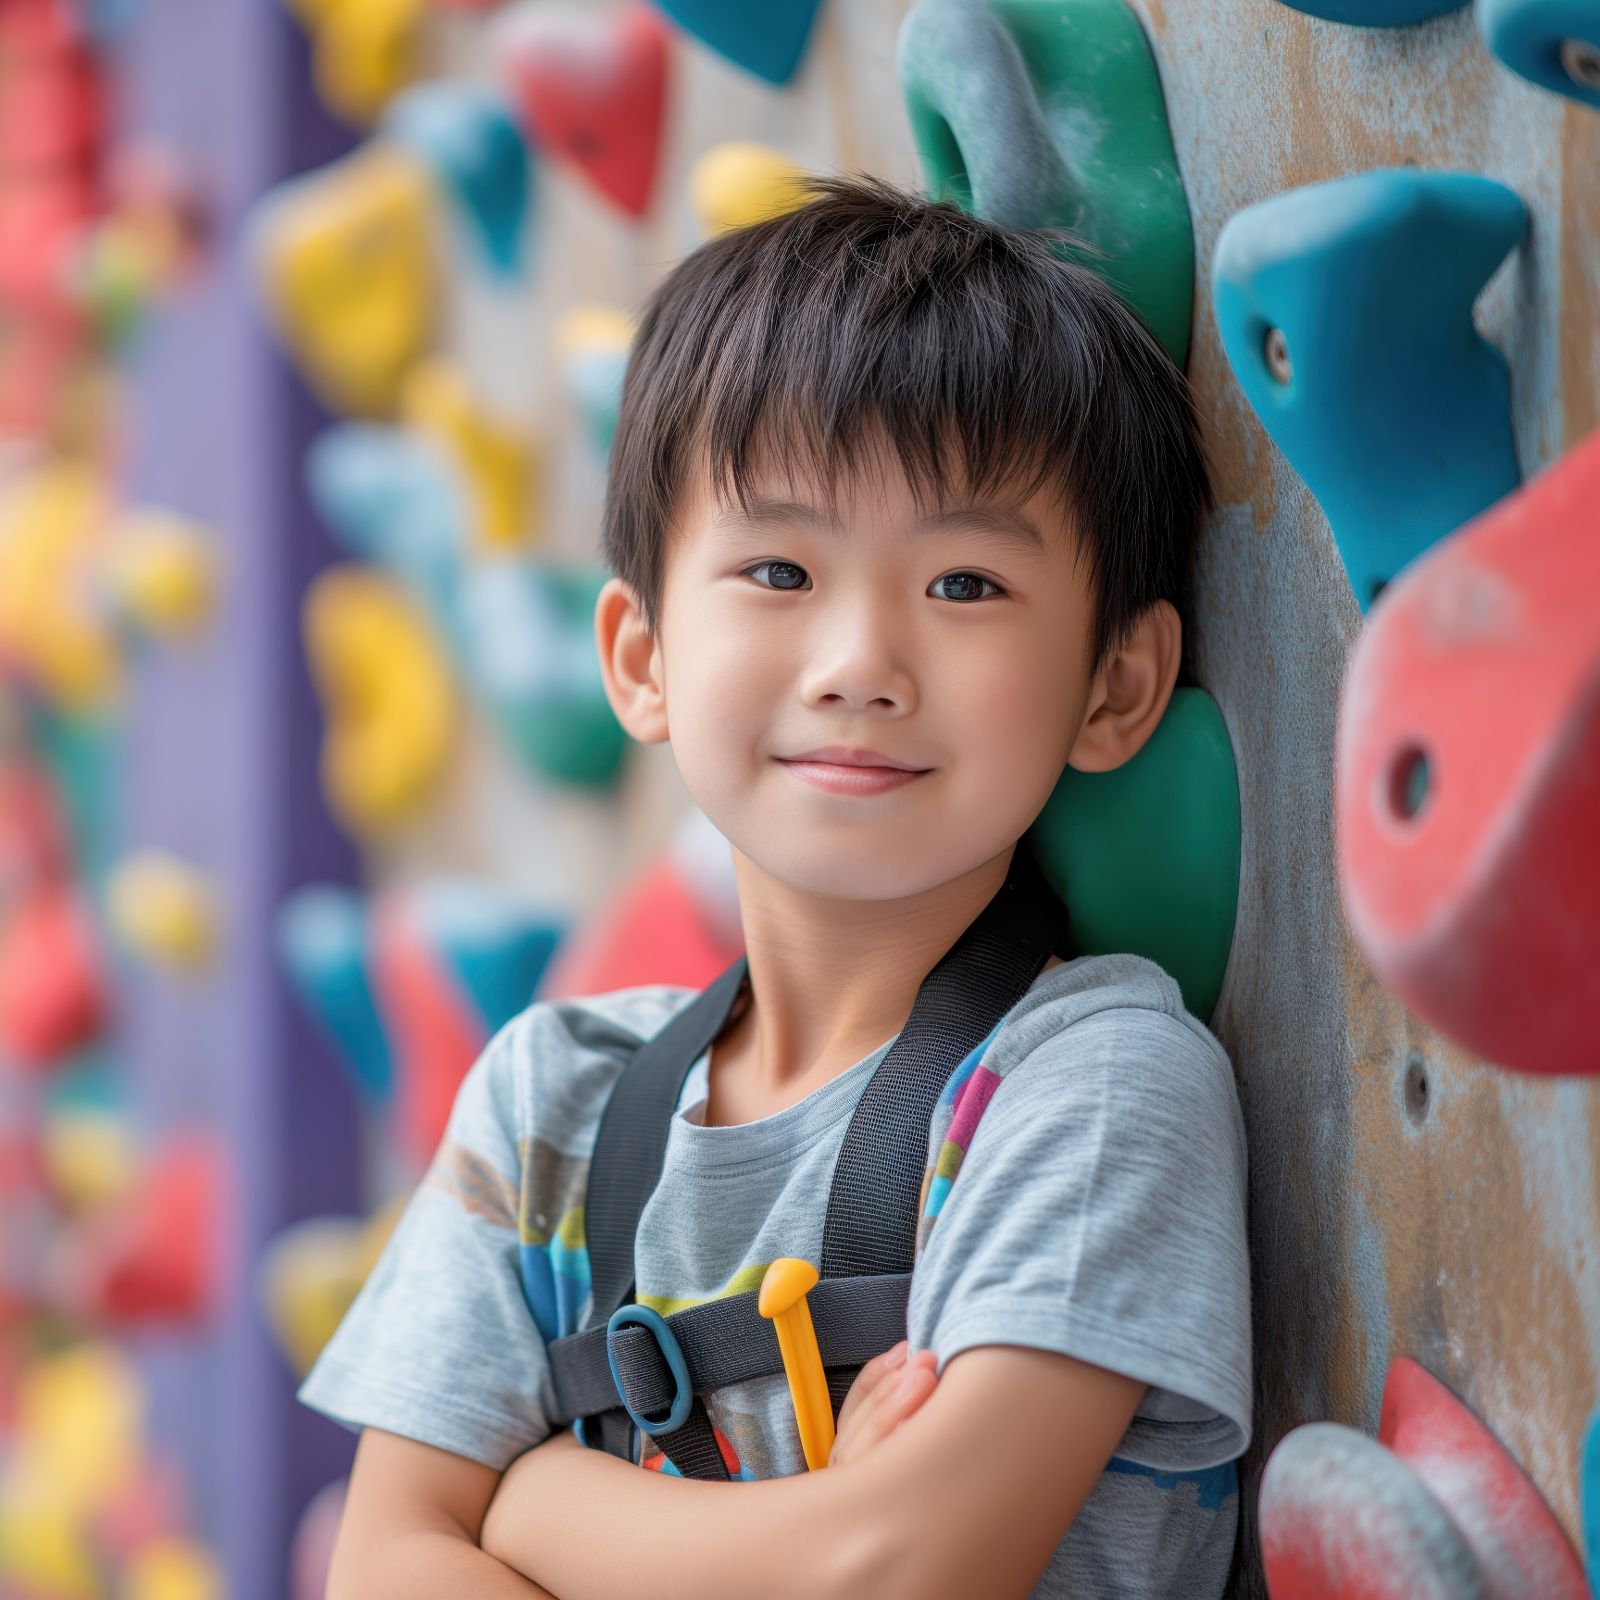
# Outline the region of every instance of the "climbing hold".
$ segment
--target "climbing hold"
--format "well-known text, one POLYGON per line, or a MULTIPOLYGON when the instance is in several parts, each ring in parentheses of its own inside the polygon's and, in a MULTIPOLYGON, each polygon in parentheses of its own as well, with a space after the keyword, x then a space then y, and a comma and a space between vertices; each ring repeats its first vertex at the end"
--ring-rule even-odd
POLYGON ((152 1541, 131 1554, 126 1563, 120 1590, 121 1600, 222 1600, 225 1590, 223 1571, 215 1556, 206 1547, 191 1539, 175 1535, 168 1535, 152 1541))
POLYGON ((583 421, 594 448, 602 461, 608 457, 616 426, 623 385, 634 328, 633 320, 619 309, 601 305, 580 305, 566 312, 556 323, 554 340, 558 361, 567 390, 583 421))
POLYGON ((1342 24, 1372 27, 1398 27, 1412 25, 1460 9, 1468 0, 1281 0, 1284 4, 1307 15, 1342 24))
POLYGON ((193 1322, 212 1311, 222 1239, 220 1218, 224 1187, 221 1151, 206 1135, 176 1135, 149 1161, 130 1192, 104 1211, 88 1214, 68 1230, 54 1275, 61 1292, 63 1312, 118 1328, 173 1321, 193 1322))
POLYGON ((402 589, 378 571, 353 566, 329 569, 319 576, 307 593, 302 622, 307 655, 328 722, 320 769, 329 807, 344 826, 358 834, 373 833, 410 819, 430 800, 445 771, 454 727, 454 698, 448 665, 426 620, 402 589))
POLYGON ((108 922, 124 946, 148 965, 173 972, 192 974, 210 967, 215 957, 218 937, 216 896, 209 875, 171 855, 149 852, 126 856, 108 876, 106 896, 108 922))
POLYGON ((1600 4, 1595 0, 1476 0, 1476 21, 1485 45, 1508 68, 1538 86, 1592 106, 1600 106, 1600 4))
POLYGON ((282 903, 275 923, 279 956, 304 1007, 333 1040, 359 1094, 370 1103, 386 1104, 392 1089, 392 1066, 388 1042, 368 975, 368 913, 365 898, 354 891, 333 885, 312 885, 296 890, 282 903))
POLYGON ((0 923, 0 1046, 25 1063, 38 1067, 52 1066, 100 1035, 108 1013, 108 997, 91 916, 68 880, 46 884, 17 902, 0 923))
POLYGON ((372 142, 341 160, 279 185, 262 200, 251 227, 262 299, 290 353, 321 398, 335 411, 377 415, 392 411, 405 372, 426 350, 432 329, 437 270, 434 254, 434 193, 429 175, 414 156, 384 142, 372 142))
POLYGON ((657 0, 660 9, 680 26, 738 66, 775 85, 785 85, 793 77, 805 53, 820 0, 768 0, 759 7, 751 7, 746 0, 657 0))
POLYGON ((1587 1571, 1600 1576, 1600 1410, 1590 1416, 1584 1444, 1580 1480, 1580 1495, 1587 1571))
POLYGON ((1488 1429, 1440 1383, 1413 1361, 1401 1356, 1392 1363, 1385 1382, 1378 1440, 1336 1423, 1314 1423, 1295 1429, 1279 1442, 1264 1471, 1259 1504, 1261 1554, 1271 1600, 1514 1600, 1538 1594, 1544 1600, 1586 1600, 1588 1591, 1578 1559, 1544 1500, 1488 1429))
POLYGON ((475 238, 487 263, 503 277, 515 278, 520 270, 522 237, 528 211, 531 162, 528 145, 504 101, 495 94, 470 84, 443 81, 412 88, 397 98, 385 113, 380 133, 418 156, 444 187, 475 238))
POLYGON ((616 781, 629 743, 606 698, 593 638, 593 615, 604 572, 568 569, 525 559, 484 559, 462 574, 456 605, 459 646, 465 671, 510 749, 533 771, 552 782, 581 787, 607 787, 616 781))
POLYGON ((623 211, 640 218, 648 211, 657 175, 664 124, 669 63, 668 29, 645 0, 634 0, 609 16, 597 17, 582 7, 549 3, 509 7, 492 25, 489 45, 511 99, 533 143, 545 154, 572 167, 623 211))
POLYGON ((426 0, 287 0, 313 42, 313 78, 323 102, 340 117, 361 127, 371 123, 391 97, 418 75, 422 62, 422 29, 426 0))
POLYGON ((104 1065, 71 1068, 55 1075, 47 1086, 38 1139, 39 1162, 51 1193, 68 1210, 79 1211, 113 1202, 129 1190, 140 1165, 138 1135, 114 1072, 104 1065))
POLYGON ((311 499, 330 533, 356 557, 385 566, 402 577, 447 630, 459 565, 468 542, 469 509, 466 488, 436 442, 396 428, 347 423, 324 431, 313 441, 306 458, 306 482, 311 499))
POLYGON ((804 182, 807 174, 777 151, 756 143, 732 141, 711 148, 696 162, 689 179, 691 201, 703 233, 712 236, 738 229, 794 209, 805 200, 804 182))
POLYGON ((122 679, 116 639, 93 603, 97 566, 104 556, 110 513, 109 488, 90 467, 62 459, 19 474, 0 497, 0 666, 9 666, 56 706, 74 712, 103 710, 114 701, 122 679))
POLYGON ((731 941, 705 917, 696 888, 687 881, 674 857, 667 852, 646 867, 609 903, 574 929, 546 971, 538 998, 552 1000, 647 984, 668 984, 703 990, 743 951, 743 938, 731 941))
POLYGON ((1352 933, 1381 981, 1442 1032, 1493 1063, 1529 1072, 1600 1074, 1600 1035, 1590 1024, 1595 995, 1593 952, 1600 947, 1600 701, 1600 627, 1593 598, 1600 592, 1600 442, 1598 431, 1509 499, 1442 542, 1385 592, 1348 664, 1339 717, 1335 788, 1340 878, 1352 933))
POLYGON ((1473 330, 1473 303, 1528 226, 1526 206, 1512 191, 1482 176, 1408 169, 1364 173, 1290 191, 1236 213, 1220 232, 1214 264, 1215 312, 1231 368, 1260 421, 1320 502, 1362 611, 1410 560, 1518 485, 1519 474, 1511 424, 1507 362, 1473 330))
POLYGON ((1083 953, 1133 951, 1154 961, 1177 979, 1188 1011, 1206 1022, 1215 1009, 1230 952, 1237 906, 1241 852, 1240 804, 1236 769, 1228 731, 1215 701, 1203 689, 1179 688, 1151 739, 1127 764, 1106 773, 1083 773, 1067 767, 1027 837, 1043 874, 1068 908, 1076 948, 1083 953))
POLYGON ((1066 250, 1068 256, 1103 276, 1146 321, 1180 368, 1186 363, 1191 328, 1194 270, 1192 229, 1156 67, 1138 19, 1123 0, 918 0, 902 23, 898 45, 899 76, 930 197, 951 201, 990 221, 1016 228, 1066 228, 1101 254, 1066 250))
POLYGON ((401 415, 406 425, 434 440, 469 490, 475 507, 476 543, 501 548, 532 542, 528 526, 533 499, 534 455, 532 443, 525 434, 478 407, 459 369, 444 361, 430 358, 413 367, 401 391, 401 415))
POLYGON ((561 926, 483 884, 441 881, 382 897, 372 910, 372 981, 393 1047, 396 1067, 394 1119, 408 1151, 425 1163, 437 1146, 462 1079, 491 1035, 530 1002, 561 936, 561 926))
POLYGON ((195 633, 212 615, 217 580, 214 536, 197 524, 171 513, 145 509, 131 513, 117 523, 103 564, 102 587, 109 607, 124 623, 157 638, 195 633))
POLYGON ((337 1327, 378 1258, 399 1217, 400 1205, 389 1205, 369 1219, 337 1216, 307 1218, 279 1232, 263 1250, 258 1269, 259 1290, 269 1325, 296 1379, 304 1377, 337 1327))

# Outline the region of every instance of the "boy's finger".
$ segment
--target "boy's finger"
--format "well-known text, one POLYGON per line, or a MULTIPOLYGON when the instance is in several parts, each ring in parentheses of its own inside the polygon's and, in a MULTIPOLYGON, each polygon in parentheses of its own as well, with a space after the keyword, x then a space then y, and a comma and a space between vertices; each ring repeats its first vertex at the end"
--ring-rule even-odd
POLYGON ((853 1383, 840 1410, 838 1425, 842 1429, 847 1419, 853 1417, 870 1403, 872 1396, 881 1391, 885 1380, 905 1362, 909 1341, 902 1340, 864 1364, 853 1383))

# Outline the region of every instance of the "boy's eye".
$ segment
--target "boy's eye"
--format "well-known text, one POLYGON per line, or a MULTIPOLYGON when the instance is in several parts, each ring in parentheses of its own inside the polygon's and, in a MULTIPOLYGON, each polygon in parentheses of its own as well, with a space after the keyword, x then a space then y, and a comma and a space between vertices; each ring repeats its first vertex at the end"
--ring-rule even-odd
POLYGON ((934 587, 953 582, 965 582, 966 592, 954 595, 947 593, 942 598, 969 601, 985 598, 981 591, 974 592, 972 586, 986 586, 997 594, 1005 592, 998 585, 978 574, 965 572, 944 575, 935 581, 934 587))
POLYGON ((773 583, 760 585, 783 590, 792 590, 802 587, 801 583, 793 581, 793 575, 798 575, 802 580, 805 576, 804 569, 792 563, 784 561, 769 560, 761 562, 743 570, 741 575, 751 576, 757 572, 769 568, 773 570, 775 578, 773 583))

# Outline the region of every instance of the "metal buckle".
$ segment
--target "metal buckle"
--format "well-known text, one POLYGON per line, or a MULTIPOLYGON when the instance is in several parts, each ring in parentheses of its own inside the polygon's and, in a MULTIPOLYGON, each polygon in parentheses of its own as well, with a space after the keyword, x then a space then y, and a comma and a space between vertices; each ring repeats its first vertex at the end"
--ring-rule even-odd
POLYGON ((693 1399, 685 1357, 675 1335, 662 1317, 648 1307, 630 1303, 619 1307, 606 1323, 606 1351, 614 1386, 624 1409, 635 1426, 644 1433, 652 1435, 672 1433, 685 1424, 689 1415, 693 1399), (676 1391, 672 1405, 664 1420, 652 1421, 635 1412, 629 1403, 619 1374, 612 1342, 615 1333, 621 1326, 635 1324, 650 1330, 675 1381, 676 1391))

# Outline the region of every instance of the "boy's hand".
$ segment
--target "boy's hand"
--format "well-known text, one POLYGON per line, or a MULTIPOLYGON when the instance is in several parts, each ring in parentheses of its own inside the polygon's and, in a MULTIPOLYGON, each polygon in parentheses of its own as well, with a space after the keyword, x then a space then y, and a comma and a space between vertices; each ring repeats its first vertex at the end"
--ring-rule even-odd
POLYGON ((910 1356, 908 1343, 904 1339, 863 1366, 841 1406, 833 1447, 827 1464, 832 1468, 861 1458, 921 1406, 937 1384, 935 1352, 925 1349, 910 1356))

